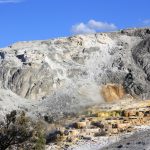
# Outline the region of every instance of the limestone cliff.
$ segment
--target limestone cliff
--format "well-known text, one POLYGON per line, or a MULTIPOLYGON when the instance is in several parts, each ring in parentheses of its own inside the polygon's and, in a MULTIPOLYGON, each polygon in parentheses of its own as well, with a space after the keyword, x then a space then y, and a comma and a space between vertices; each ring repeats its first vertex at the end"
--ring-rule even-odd
POLYGON ((61 103, 61 107, 65 108, 68 103, 68 108, 76 103, 83 105, 82 100, 88 103, 93 103, 102 102, 103 100, 100 93, 101 85, 109 83, 115 83, 123 85, 129 94, 146 99, 150 98, 150 93, 148 89, 150 88, 150 45, 150 28, 145 28, 141 29, 134 29, 122 30, 117 32, 107 33, 101 33, 82 35, 78 35, 66 38, 61 38, 42 41, 20 42, 7 47, 0 49, 0 83, 1 89, 9 90, 23 98, 30 100, 42 100, 46 99, 46 103, 40 103, 41 109, 48 105, 49 107, 53 104, 61 103), (128 77, 129 71, 132 78, 128 77))

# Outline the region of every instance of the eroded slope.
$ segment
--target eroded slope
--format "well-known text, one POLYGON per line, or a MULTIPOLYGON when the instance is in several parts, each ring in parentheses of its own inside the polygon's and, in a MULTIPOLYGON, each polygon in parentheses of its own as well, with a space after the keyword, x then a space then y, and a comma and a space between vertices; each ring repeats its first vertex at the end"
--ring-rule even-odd
MULTIPOLYGON (((76 110, 83 106, 104 102, 100 92, 102 84, 117 83, 122 85, 126 85, 126 89, 131 95, 145 99, 150 98, 149 91, 150 86, 149 81, 149 51, 150 31, 148 27, 144 29, 132 29, 109 33, 100 33, 85 35, 79 35, 67 38, 62 38, 44 41, 19 42, 8 47, 0 49, 0 84, 1 88, 7 91, 11 91, 21 97, 17 100, 25 102, 23 98, 30 100, 37 100, 26 106, 28 109, 35 112, 57 113, 76 110), (131 70, 132 80, 126 78, 129 69, 131 70), (33 105, 33 107, 28 107, 33 105)), ((6 101, 1 95, 1 106, 3 106, 6 101)), ((12 98, 9 94, 7 100, 12 98)))

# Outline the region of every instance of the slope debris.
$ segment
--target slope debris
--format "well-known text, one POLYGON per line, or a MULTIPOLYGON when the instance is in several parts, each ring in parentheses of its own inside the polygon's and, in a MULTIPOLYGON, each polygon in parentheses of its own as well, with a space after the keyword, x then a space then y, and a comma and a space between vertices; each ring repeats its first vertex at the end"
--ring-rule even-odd
POLYGON ((131 133, 135 131, 137 126, 150 125, 150 102, 149 100, 145 101, 134 100, 130 101, 131 100, 124 99, 125 103, 121 100, 119 107, 115 109, 113 106, 114 104, 109 105, 110 109, 104 108, 100 106, 98 107, 94 107, 87 109, 85 113, 77 117, 76 116, 76 121, 72 120, 72 123, 69 124, 65 126, 61 126, 58 128, 54 130, 47 135, 47 149, 71 149, 72 145, 77 145, 79 141, 88 141, 92 141, 92 139, 99 137, 111 137, 116 136, 119 134, 131 133), (133 106, 129 104, 134 104, 133 106), (124 106, 123 108, 121 107, 124 106))

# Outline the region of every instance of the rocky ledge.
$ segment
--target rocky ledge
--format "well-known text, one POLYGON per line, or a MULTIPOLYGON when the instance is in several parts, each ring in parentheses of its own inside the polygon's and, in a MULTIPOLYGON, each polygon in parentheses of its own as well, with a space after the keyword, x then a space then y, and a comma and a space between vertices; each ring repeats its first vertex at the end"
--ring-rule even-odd
POLYGON ((61 120, 59 123, 59 127, 57 123, 57 128, 49 133, 47 136, 47 143, 49 144, 48 149, 68 149, 74 145, 81 141, 82 141, 83 144, 85 140, 90 142, 96 137, 112 137, 117 136, 122 134, 123 135, 127 133, 132 133, 139 128, 136 128, 137 126, 150 125, 150 102, 149 100, 145 101, 139 101, 132 99, 133 100, 129 99, 126 98, 119 103, 113 104, 108 104, 104 106, 97 106, 90 108, 87 109, 84 113, 72 118, 66 118, 66 125, 61 124, 61 120))

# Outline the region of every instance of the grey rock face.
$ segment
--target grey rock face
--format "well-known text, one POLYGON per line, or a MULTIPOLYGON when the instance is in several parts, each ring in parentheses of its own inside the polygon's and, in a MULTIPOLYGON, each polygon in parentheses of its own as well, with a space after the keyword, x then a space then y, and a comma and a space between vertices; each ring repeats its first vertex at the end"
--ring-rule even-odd
POLYGON ((0 85, 1 89, 10 90, 23 98, 31 100, 46 100, 46 102, 39 102, 40 108, 45 108, 45 104, 48 110, 53 109, 52 104, 56 104, 58 112, 65 108, 72 109, 71 105, 77 104, 84 105, 84 104, 102 102, 102 98, 100 94, 100 88, 102 84, 113 83, 118 83, 124 85, 128 93, 141 98, 146 99, 150 98, 150 93, 148 89, 150 89, 150 36, 150 28, 144 28, 142 29, 134 29, 122 30, 117 32, 107 33, 100 33, 84 35, 79 35, 67 38, 62 38, 44 41, 19 42, 8 47, 0 49, 0 85), (131 70, 132 80, 127 77, 129 74, 128 68, 131 70), (61 101, 62 106, 58 105, 61 101), (64 105, 67 98, 67 103, 64 105))
POLYGON ((147 79, 145 80, 150 81, 150 61, 149 63, 150 57, 150 37, 149 37, 145 39, 136 46, 132 51, 133 57, 137 65, 142 68, 146 75, 147 75, 147 79))

